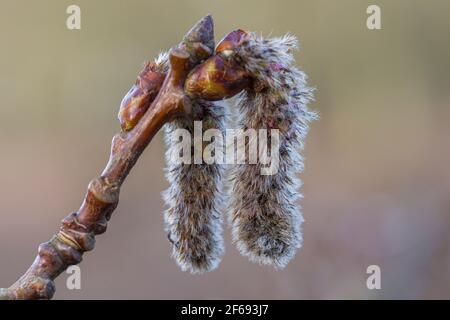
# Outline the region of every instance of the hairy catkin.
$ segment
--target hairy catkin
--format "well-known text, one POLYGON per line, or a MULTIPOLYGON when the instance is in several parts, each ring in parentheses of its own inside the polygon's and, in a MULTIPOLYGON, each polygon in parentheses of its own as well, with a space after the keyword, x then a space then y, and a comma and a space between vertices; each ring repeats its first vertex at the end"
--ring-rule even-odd
POLYGON ((166 228, 169 240, 173 244, 172 254, 183 271, 188 271, 192 273, 201 273, 212 270, 218 266, 224 251, 222 232, 222 222, 221 209, 223 192, 222 179, 224 171, 222 164, 194 164, 194 121, 202 121, 202 133, 209 129, 219 129, 222 133, 225 129, 225 116, 223 104, 216 102, 209 102, 195 99, 192 103, 192 111, 190 115, 180 117, 165 125, 166 159, 166 176, 170 185, 168 189, 163 192, 163 197, 168 207, 164 213, 166 228), (180 142, 189 144, 188 149, 192 151, 190 156, 191 164, 181 164, 177 160, 179 148, 174 146, 179 141, 173 140, 178 136, 174 133, 178 129, 188 130, 191 139, 180 142))
POLYGON ((313 98, 313 90, 306 85, 306 75, 295 67, 292 52, 297 46, 297 40, 290 35, 279 38, 264 39, 254 35, 243 43, 237 52, 235 58, 254 77, 254 86, 238 96, 238 106, 235 111, 238 129, 279 129, 279 167, 277 172, 271 175, 262 175, 260 169, 265 165, 257 164, 235 164, 230 171, 230 222, 232 226, 233 239, 241 253, 249 257, 252 261, 281 268, 285 267, 302 243, 301 225, 303 220, 298 204, 300 181, 295 175, 303 169, 303 159, 300 152, 303 148, 303 142, 308 131, 309 122, 317 117, 315 113, 308 110, 307 105, 313 98))

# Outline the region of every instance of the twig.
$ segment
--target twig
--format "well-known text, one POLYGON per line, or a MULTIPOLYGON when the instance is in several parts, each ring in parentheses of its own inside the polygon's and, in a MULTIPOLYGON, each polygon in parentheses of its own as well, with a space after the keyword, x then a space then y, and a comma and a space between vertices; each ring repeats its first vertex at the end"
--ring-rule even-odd
POLYGON ((0 299, 49 299, 53 297, 55 290, 54 279, 62 273, 68 266, 80 263, 84 252, 93 250, 95 243, 95 236, 106 232, 107 224, 118 203, 120 188, 125 179, 144 150, 161 127, 173 117, 189 111, 189 101, 184 92, 183 88, 188 72, 203 59, 211 55, 213 40, 213 24, 211 16, 207 16, 195 25, 186 35, 181 45, 171 51, 170 56, 170 69, 157 96, 144 115, 132 130, 118 134, 113 139, 109 162, 100 177, 95 179, 90 182, 85 198, 78 212, 71 214, 64 219, 60 230, 51 240, 39 246, 38 254, 31 266, 21 278, 9 288, 0 290, 0 299))

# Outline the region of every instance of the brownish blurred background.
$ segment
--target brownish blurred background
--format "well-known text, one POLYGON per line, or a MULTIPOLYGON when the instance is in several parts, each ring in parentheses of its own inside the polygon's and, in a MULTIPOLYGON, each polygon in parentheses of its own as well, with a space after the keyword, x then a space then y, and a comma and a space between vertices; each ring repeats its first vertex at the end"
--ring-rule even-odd
POLYGON ((95 251, 86 255, 82 265, 82 290, 69 291, 65 286, 67 275, 63 274, 57 281, 56 299, 99 298, 192 298, 279 299, 450 298, 450 147, 450 89, 450 1, 366 1, 356 0, 334 1, 274 1, 144 0, 49 1, 0 0, 0 169, 0 286, 8 286, 25 271, 34 258, 38 244, 47 240, 57 230, 61 219, 79 206, 89 180, 100 173, 108 157, 111 137, 119 130, 116 115, 119 102, 133 82, 144 61, 179 42, 184 33, 205 14, 212 13, 215 20, 217 39, 239 27, 276 36, 289 32, 299 37, 302 49, 297 55, 298 63, 310 76, 310 84, 318 88, 313 108, 320 112, 322 120, 313 124, 306 146, 306 169, 303 175, 304 247, 284 271, 277 271, 251 263, 237 252, 226 229, 226 253, 220 268, 206 275, 194 276, 181 272, 170 257, 170 247, 163 230, 161 191, 167 187, 163 172, 164 163, 162 138, 160 134, 153 141, 124 185, 119 206, 106 233, 98 238, 95 251), (379 4, 382 11, 382 31, 369 31, 366 27, 366 9, 369 4, 379 4), (66 27, 66 7, 71 4, 80 5, 82 12, 82 31, 69 31, 66 27), (366 267, 373 264, 381 266, 381 290, 368 290, 366 286, 366 267))

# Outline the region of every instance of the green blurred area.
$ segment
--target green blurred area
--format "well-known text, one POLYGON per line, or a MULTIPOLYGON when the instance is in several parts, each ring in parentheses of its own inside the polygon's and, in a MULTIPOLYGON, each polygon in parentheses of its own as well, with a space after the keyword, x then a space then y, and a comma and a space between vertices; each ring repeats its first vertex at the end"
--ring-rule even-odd
POLYGON ((167 187, 163 173, 163 144, 160 135, 154 140, 125 184, 121 202, 107 234, 99 238, 95 254, 88 254, 82 265, 84 289, 76 292, 65 289, 63 276, 58 281, 57 298, 421 298, 450 298, 449 254, 450 202, 449 138, 450 102, 450 2, 409 0, 383 1, 344 0, 274 1, 196 1, 42 0, 38 1, 0 0, 0 151, 0 253, 0 286, 6 286, 23 272, 35 254, 38 243, 47 240, 67 213, 77 209, 89 180, 99 174, 108 157, 110 138, 119 128, 116 116, 119 103, 134 81, 142 63, 179 42, 185 32, 204 15, 210 13, 215 17, 216 41, 233 29, 241 28, 275 36, 289 32, 300 38, 301 50, 296 54, 298 64, 309 76, 309 84, 317 88, 316 101, 310 106, 321 114, 321 120, 313 124, 306 146, 306 170, 301 176, 304 182, 305 244, 297 257, 284 271, 278 272, 252 264, 239 255, 230 242, 227 228, 227 252, 219 270, 201 277, 181 273, 169 256, 170 250, 163 231, 161 191, 167 187), (381 265, 382 291, 367 291, 365 270, 370 263, 381 265), (66 28, 66 7, 72 4, 80 5, 82 12, 82 30, 73 32, 66 28), (382 9, 382 30, 371 31, 366 28, 366 7, 377 3, 382 9))

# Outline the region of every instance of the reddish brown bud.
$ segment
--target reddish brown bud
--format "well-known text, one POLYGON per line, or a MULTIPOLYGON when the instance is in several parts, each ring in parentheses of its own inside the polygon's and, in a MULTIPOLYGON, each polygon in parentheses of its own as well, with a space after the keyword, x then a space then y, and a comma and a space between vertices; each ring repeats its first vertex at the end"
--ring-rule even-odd
POLYGON ((192 70, 185 83, 185 91, 192 96, 203 99, 213 101, 224 99, 234 96, 248 86, 249 79, 245 71, 236 64, 223 58, 222 56, 218 55, 212 57, 192 70))
POLYGON ((244 69, 232 58, 234 51, 251 35, 245 31, 239 29, 228 34, 218 45, 216 49, 216 55, 212 57, 192 70, 187 79, 185 85, 185 91, 192 96, 212 101, 219 100, 232 97, 241 91, 249 85, 250 78, 244 69))
POLYGON ((158 71, 156 65, 153 63, 147 63, 144 68, 140 73, 135 83, 123 99, 120 106, 118 117, 122 130, 127 131, 131 130, 138 123, 149 107, 151 103, 155 98, 159 91, 165 78, 165 74, 158 71))
POLYGON ((226 50, 230 50, 234 51, 236 49, 247 39, 251 36, 248 32, 241 29, 236 30, 231 32, 222 39, 218 44, 215 50, 216 54, 222 52, 226 50))

